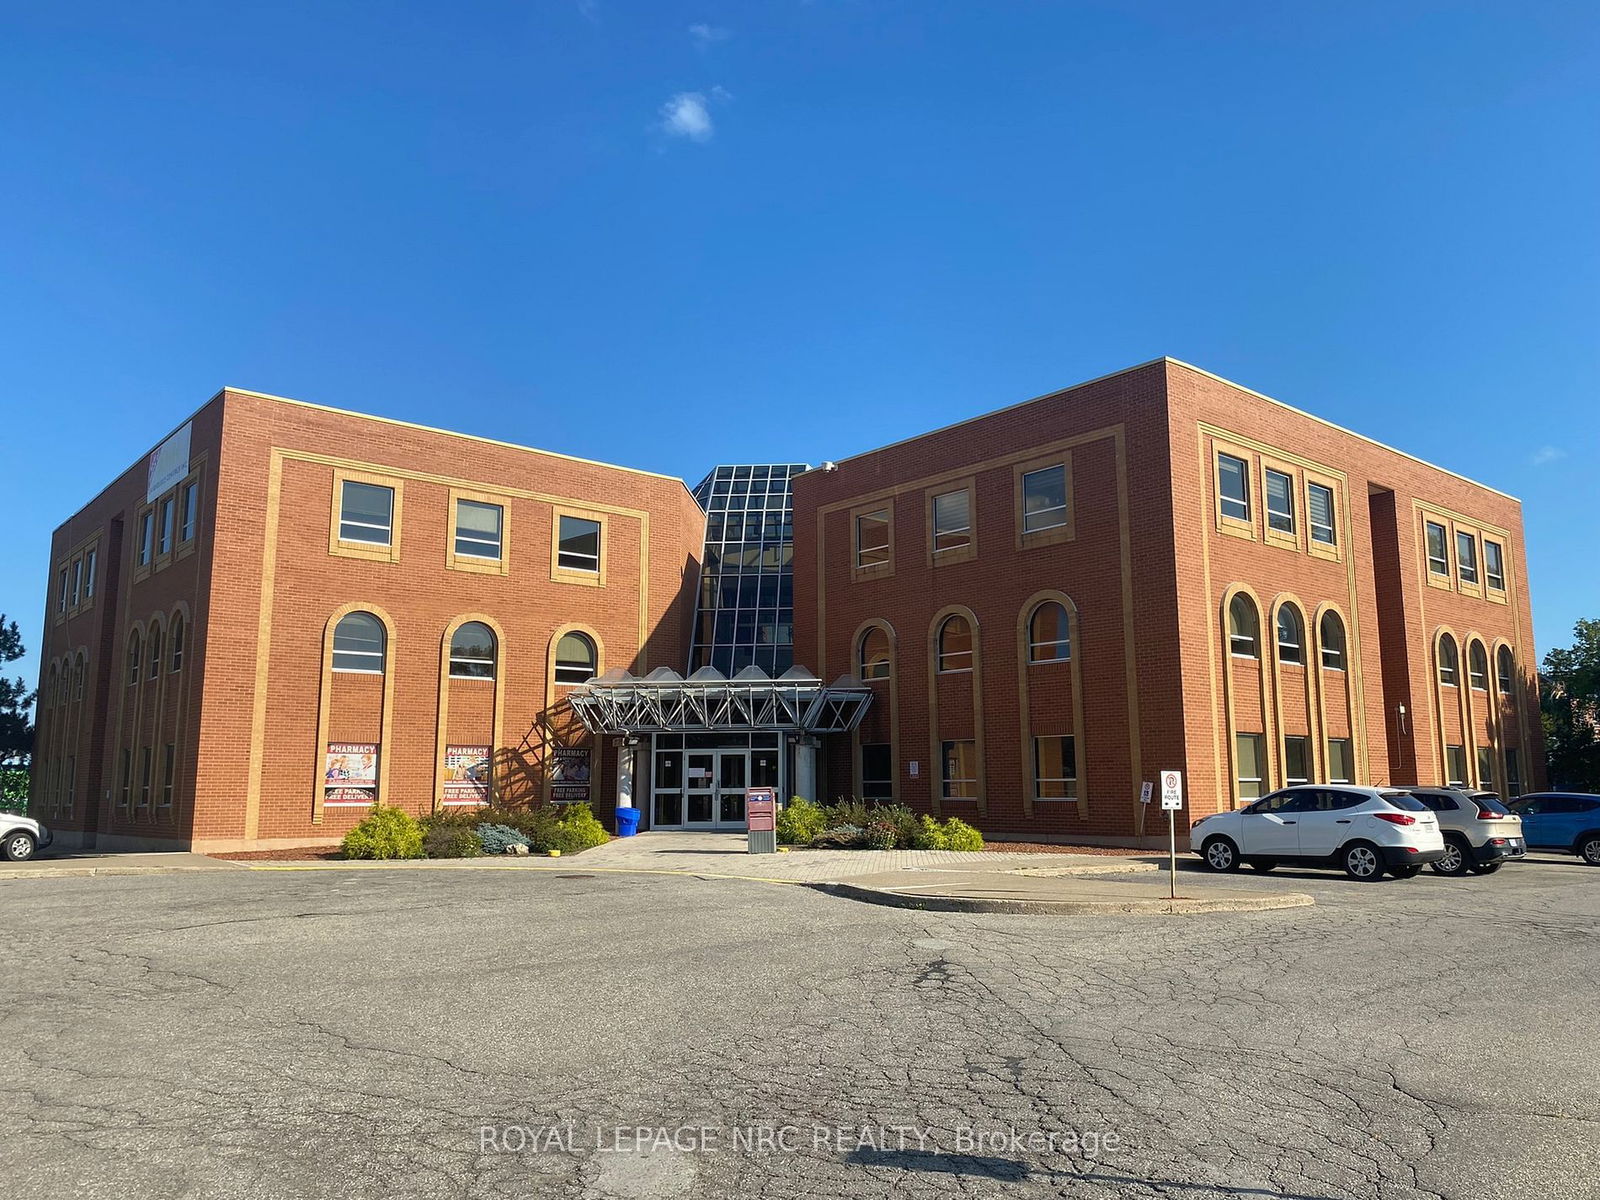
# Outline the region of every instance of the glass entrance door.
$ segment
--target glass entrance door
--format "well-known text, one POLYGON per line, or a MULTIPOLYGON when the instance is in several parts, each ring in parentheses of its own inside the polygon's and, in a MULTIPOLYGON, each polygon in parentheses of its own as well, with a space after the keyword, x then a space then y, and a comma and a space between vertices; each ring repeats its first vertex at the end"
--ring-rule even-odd
POLYGON ((686 761, 684 828, 711 828, 715 825, 717 782, 717 751, 688 752, 686 761))
POLYGON ((719 825, 743 827, 745 820, 745 794, 748 760, 748 751, 719 751, 718 783, 719 787, 719 825))

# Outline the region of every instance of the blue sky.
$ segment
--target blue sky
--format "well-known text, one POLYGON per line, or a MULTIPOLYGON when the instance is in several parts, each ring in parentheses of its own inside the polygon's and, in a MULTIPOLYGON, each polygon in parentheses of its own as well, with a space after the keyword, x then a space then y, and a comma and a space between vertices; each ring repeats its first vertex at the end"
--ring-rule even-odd
POLYGON ((0 465, 11 533, 0 569, 0 604, 37 644, 51 528, 225 383, 696 477, 717 461, 824 461, 1167 353, 1189 361, 1523 498, 1540 653, 1600 610, 1595 457, 1600 445, 1600 7, 1589 3, 967 3, 873 0, 623 3, 619 0, 361 4, 8 4, 0 15, 0 391, 6 411, 0 465))

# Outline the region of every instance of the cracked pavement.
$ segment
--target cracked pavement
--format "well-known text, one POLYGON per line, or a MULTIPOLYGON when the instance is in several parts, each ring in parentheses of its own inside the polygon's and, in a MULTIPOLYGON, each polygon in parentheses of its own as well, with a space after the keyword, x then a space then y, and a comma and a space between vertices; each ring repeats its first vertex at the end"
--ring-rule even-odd
POLYGON ((1594 1000, 1600 980, 1600 871, 1554 857, 1513 865, 1493 877, 1356 884, 1328 872, 1204 879, 1204 885, 1311 891, 1316 909, 1177 918, 929 914, 867 905, 797 887, 717 879, 547 872, 241 872, 7 882, 0 1097, 0 1194, 90 1197, 878 1197, 965 1196, 1390 1198, 1600 1196, 1600 1075, 1594 1070, 1594 1000), (677 1141, 617 1152, 617 1127, 671 1130, 677 1141), (735 1131, 789 1130, 782 1145, 734 1147, 735 1131), (1091 1155, 1067 1135, 1103 1140, 1091 1155))

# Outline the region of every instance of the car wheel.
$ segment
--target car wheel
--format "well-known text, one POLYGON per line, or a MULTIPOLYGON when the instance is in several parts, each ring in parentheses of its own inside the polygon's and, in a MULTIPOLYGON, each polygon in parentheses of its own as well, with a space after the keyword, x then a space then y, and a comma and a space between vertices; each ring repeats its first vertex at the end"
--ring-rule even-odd
POLYGON ((1472 858, 1470 847, 1464 838, 1456 834, 1445 837, 1444 856, 1430 865, 1432 870, 1441 875, 1460 876, 1467 874, 1471 868, 1472 858))
POLYGON ((1390 872, 1396 879, 1408 879, 1413 878, 1419 874, 1422 869, 1420 865, 1410 865, 1390 868, 1390 872))
POLYGON ((1230 872, 1239 870, 1240 861, 1237 847, 1231 839, 1223 836, 1217 836, 1207 840, 1202 847, 1202 860, 1208 869, 1217 872, 1230 872))
POLYGON ((1356 842, 1346 847, 1342 855, 1342 864, 1348 876, 1357 881, 1369 882, 1381 879, 1385 871, 1384 863, 1377 849, 1368 842, 1356 842))
POLYGON ((1578 848, 1579 854, 1588 865, 1600 866, 1600 835, 1592 835, 1582 841, 1578 848))
POLYGON ((1483 875, 1490 875, 1496 872, 1504 865, 1502 861, 1493 861, 1484 863, 1474 863, 1471 868, 1476 874, 1483 875))
POLYGON ((35 851, 36 845, 33 835, 24 831, 16 831, 5 836, 2 849, 5 859, 12 861, 23 861, 32 857, 35 851))
POLYGON ((1275 869, 1278 864, 1276 860, 1259 858, 1247 859, 1247 864, 1253 869, 1262 872, 1269 872, 1275 869))

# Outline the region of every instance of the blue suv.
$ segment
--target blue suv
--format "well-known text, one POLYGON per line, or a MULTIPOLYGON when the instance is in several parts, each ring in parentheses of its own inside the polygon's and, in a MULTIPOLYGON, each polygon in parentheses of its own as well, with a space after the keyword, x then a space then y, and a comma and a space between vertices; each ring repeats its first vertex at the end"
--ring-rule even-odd
POLYGON ((1549 792, 1523 796, 1511 802, 1511 807, 1522 819, 1523 831, 1528 849, 1551 849, 1577 855, 1590 865, 1600 866, 1600 795, 1573 793, 1549 792))

